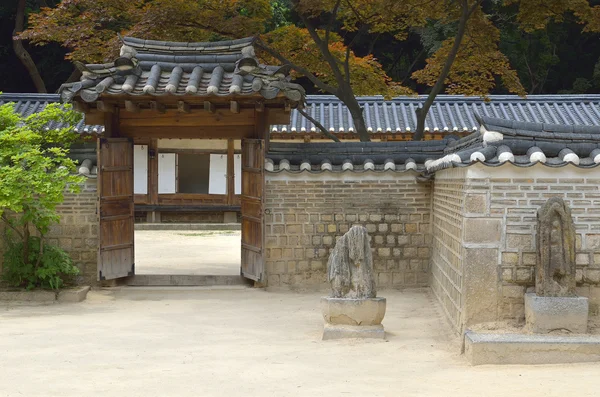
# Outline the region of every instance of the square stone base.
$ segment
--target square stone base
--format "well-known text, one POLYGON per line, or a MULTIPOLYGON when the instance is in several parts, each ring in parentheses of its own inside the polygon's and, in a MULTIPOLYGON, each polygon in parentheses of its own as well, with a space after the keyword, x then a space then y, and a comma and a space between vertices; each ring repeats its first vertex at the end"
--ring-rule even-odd
POLYGON ((479 333, 468 330, 465 334, 465 356, 472 365, 495 364, 552 364, 586 362, 595 362, 600 361, 600 337, 596 335, 579 335, 569 336, 547 335, 506 334, 479 333))
POLYGON ((385 333, 383 325, 357 326, 352 325, 330 324, 326 323, 324 327, 323 340, 338 339, 360 338, 379 339, 385 339, 385 333))
POLYGON ((525 296, 525 309, 526 323, 529 330, 534 333, 548 333, 555 330, 567 330, 573 333, 583 334, 587 332, 588 316, 589 305, 588 304, 588 298, 582 297, 546 297, 538 296, 534 293, 527 293, 525 296))

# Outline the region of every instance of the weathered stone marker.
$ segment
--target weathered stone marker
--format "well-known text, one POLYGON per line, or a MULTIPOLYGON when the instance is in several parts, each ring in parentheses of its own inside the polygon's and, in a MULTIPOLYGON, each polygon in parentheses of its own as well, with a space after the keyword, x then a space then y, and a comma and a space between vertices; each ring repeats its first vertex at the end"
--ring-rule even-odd
POLYGON ((575 278, 575 229, 569 207, 561 198, 552 197, 538 210, 537 217, 538 224, 537 237, 537 256, 535 293, 526 293, 525 298, 525 311, 527 327, 534 333, 546 333, 556 330, 567 330, 574 333, 586 333, 588 318, 588 299, 576 296, 575 289, 576 285, 575 278))
POLYGON ((385 334, 382 322, 385 314, 386 306, 386 298, 377 298, 373 267, 372 255, 367 230, 361 226, 353 226, 346 234, 339 239, 328 260, 328 280, 331 284, 331 296, 322 298, 321 305, 323 316, 325 320, 323 339, 356 338, 384 338, 385 334))

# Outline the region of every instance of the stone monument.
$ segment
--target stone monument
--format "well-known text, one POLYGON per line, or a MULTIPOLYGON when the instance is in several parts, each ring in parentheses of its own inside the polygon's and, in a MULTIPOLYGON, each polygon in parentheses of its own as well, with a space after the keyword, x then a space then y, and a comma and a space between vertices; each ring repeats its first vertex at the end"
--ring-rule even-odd
POLYGON ((536 333, 546 333, 556 330, 565 330, 575 333, 586 333, 588 320, 588 299, 584 297, 577 297, 575 291, 575 263, 576 235, 570 209, 561 198, 552 197, 537 211, 537 259, 536 270, 535 293, 525 293, 525 313, 527 326, 530 331, 536 333))
POLYGON ((376 298, 376 289, 373 271, 373 262, 368 233, 365 227, 359 226, 353 226, 347 233, 338 240, 328 260, 328 280, 331 285, 331 295, 321 299, 321 306, 325 323, 323 339, 356 338, 385 338, 385 333, 382 323, 386 308, 386 298, 376 298))

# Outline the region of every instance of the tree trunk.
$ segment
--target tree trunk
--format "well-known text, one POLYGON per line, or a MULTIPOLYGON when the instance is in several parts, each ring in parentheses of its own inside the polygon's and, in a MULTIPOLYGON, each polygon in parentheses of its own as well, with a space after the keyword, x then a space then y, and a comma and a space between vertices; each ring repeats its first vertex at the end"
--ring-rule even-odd
POLYGON ((30 234, 29 227, 28 223, 25 223, 23 229, 23 262, 26 266, 29 262, 29 244, 30 234))
POLYGON ((417 123, 416 130, 412 140, 418 141, 422 140, 424 136, 425 122, 428 112, 436 97, 442 90, 446 79, 451 69, 453 63, 460 48, 460 45, 466 31, 466 26, 469 18, 472 13, 479 5, 480 1, 476 2, 472 7, 469 7, 467 1, 463 1, 461 6, 462 10, 461 16, 459 22, 457 31, 452 48, 436 82, 426 99, 422 107, 416 109, 417 123))
POLYGON ((70 83, 79 81, 82 75, 81 71, 79 69, 75 68, 71 74, 68 78, 65 83, 70 83))
POLYGON ((370 138, 363 115, 363 110, 353 94, 348 95, 341 95, 337 97, 347 106, 353 120, 355 130, 359 137, 360 141, 365 142, 369 142, 370 138))
POLYGON ((46 93, 47 89, 33 60, 28 52, 24 47, 21 39, 14 36, 24 30, 26 0, 18 0, 16 17, 15 28, 13 32, 13 48, 15 53, 27 70, 39 93, 46 93))

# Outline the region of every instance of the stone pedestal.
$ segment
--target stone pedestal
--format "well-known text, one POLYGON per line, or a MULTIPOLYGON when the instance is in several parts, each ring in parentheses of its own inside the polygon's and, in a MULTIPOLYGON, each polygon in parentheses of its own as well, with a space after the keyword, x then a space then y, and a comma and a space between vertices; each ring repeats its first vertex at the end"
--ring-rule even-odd
POLYGON ((386 308, 386 298, 353 299, 325 297, 321 299, 321 307, 323 316, 326 323, 324 329, 323 340, 331 339, 352 338, 375 338, 384 339, 385 333, 383 326, 381 323, 384 317, 386 308))
POLYGON ((525 312, 527 328, 534 333, 548 333, 554 330, 567 330, 573 333, 583 334, 587 332, 588 316, 588 299, 584 297, 547 297, 539 296, 534 293, 527 293, 525 296, 525 312))

